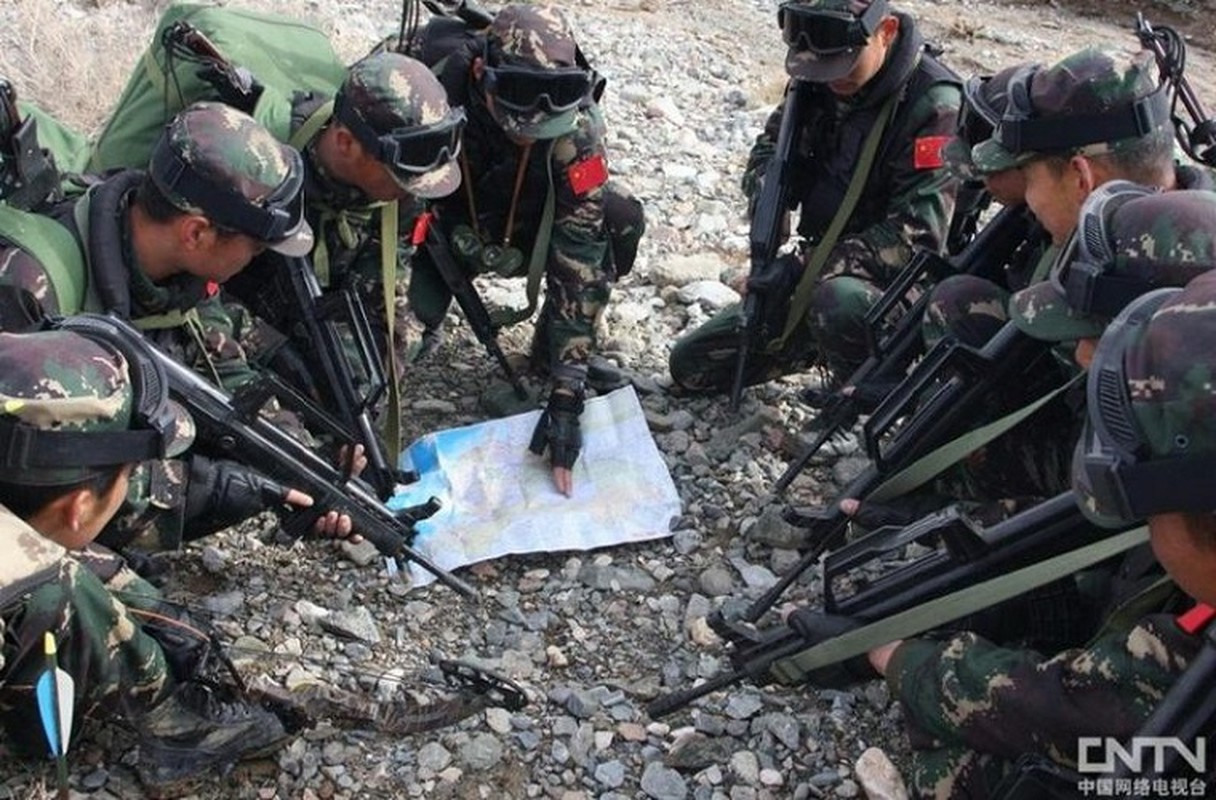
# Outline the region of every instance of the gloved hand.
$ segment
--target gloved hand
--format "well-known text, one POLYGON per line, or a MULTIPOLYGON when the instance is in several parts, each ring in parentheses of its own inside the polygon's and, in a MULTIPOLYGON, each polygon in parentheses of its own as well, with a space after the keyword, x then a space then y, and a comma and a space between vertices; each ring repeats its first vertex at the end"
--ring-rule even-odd
POLYGON ((572 491, 571 469, 579 456, 582 444, 579 418, 584 408, 585 386, 585 367, 563 365, 554 370, 554 385, 545 408, 532 435, 528 450, 540 456, 548 449, 550 454, 550 462, 559 491, 568 496, 572 491))
POLYGON ((242 67, 225 68, 212 64, 201 68, 195 75, 216 89, 220 102, 247 113, 252 113, 264 89, 263 85, 254 78, 250 71, 242 67))
POLYGON ((211 459, 196 455, 191 458, 186 495, 184 540, 193 540, 233 525, 287 501, 289 490, 280 484, 234 461, 211 459))
MULTIPOLYGON (((801 608, 790 613, 786 619, 787 625, 805 639, 808 647, 838 637, 863 625, 848 617, 823 613, 807 608, 801 608)), ((860 682, 879 678, 865 653, 849 659, 814 670, 807 676, 807 682, 817 687, 841 689, 860 682)))

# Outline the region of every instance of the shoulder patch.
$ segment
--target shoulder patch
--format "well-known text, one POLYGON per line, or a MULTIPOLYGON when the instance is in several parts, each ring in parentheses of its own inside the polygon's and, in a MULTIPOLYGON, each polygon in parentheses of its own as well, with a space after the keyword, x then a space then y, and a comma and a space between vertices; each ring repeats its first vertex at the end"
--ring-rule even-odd
POLYGON ((218 282, 214 281, 208 281, 205 285, 205 296, 208 298, 216 296, 220 290, 220 286, 218 282))
POLYGON ((608 177, 608 172, 605 157, 601 154, 597 154, 573 163, 567 169, 567 175, 571 188, 576 195, 583 195, 604 184, 608 177))
POLYGON ((955 137, 944 135, 916 138, 914 146, 914 168, 919 169, 936 169, 944 166, 942 151, 945 145, 955 137))

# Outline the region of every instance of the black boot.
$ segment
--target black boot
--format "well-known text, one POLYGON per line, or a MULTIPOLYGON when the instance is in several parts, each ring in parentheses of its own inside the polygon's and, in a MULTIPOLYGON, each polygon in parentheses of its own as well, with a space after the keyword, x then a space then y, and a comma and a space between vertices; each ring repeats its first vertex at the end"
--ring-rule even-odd
POLYGON ((181 685, 172 696, 154 708, 140 720, 138 775, 150 796, 163 798, 176 796, 189 791, 197 782, 223 773, 240 761, 264 757, 278 750, 293 738, 274 714, 239 697, 234 689, 194 682, 181 685))

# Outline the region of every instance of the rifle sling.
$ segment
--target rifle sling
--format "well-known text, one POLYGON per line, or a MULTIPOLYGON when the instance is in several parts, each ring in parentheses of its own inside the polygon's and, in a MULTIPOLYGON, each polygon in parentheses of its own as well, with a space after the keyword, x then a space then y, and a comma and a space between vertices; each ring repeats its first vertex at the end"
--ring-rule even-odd
POLYGON ((1085 373, 1080 373, 1034 401, 1011 413, 948 442, 918 459, 887 479, 864 499, 868 502, 880 503, 905 494, 921 486, 934 478, 946 469, 1016 426, 1056 397, 1073 386, 1084 378, 1085 373))
POLYGON ((385 356, 387 377, 387 404, 384 427, 386 458, 391 465, 397 465, 400 450, 401 434, 400 426, 401 408, 400 386, 395 331, 398 238, 399 234, 399 202, 394 200, 381 206, 381 225, 380 248, 386 334, 385 356))
POLYGON ((789 685, 801 683, 813 670, 863 655, 877 647, 922 633, 1055 581, 1135 547, 1148 540, 1148 528, 1142 526, 949 594, 809 647, 791 656, 775 661, 769 672, 779 682, 789 685))
POLYGON ((844 197, 825 233, 815 244, 813 250, 793 295, 784 328, 779 338, 767 346, 768 352, 776 352, 785 347, 788 339, 802 322, 809 307, 810 297, 822 269, 859 201, 875 162, 880 142, 893 115, 900 96, 897 91, 886 101, 866 139, 858 163, 844 197))

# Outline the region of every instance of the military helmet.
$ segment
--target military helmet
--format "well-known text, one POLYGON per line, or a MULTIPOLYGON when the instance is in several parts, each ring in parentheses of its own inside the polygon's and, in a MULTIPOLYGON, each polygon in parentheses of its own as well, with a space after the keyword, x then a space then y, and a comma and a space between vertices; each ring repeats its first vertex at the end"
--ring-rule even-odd
POLYGON ((1015 294, 1010 301, 1010 316, 1018 327, 1031 336, 1052 342, 1100 336, 1108 323, 1135 297, 1157 288, 1182 285, 1216 266, 1216 193, 1198 190, 1160 192, 1126 181, 1110 181, 1092 192, 1083 204, 1075 234, 1053 265, 1050 278, 1015 294))
POLYGON ((576 128, 579 110, 589 106, 602 90, 603 83, 578 48, 571 25, 565 15, 558 8, 525 4, 510 4, 497 13, 486 34, 482 63, 482 86, 489 100, 489 107, 494 118, 505 131, 517 137, 544 140, 568 134, 576 128))
POLYGON ((1093 156, 1117 151, 1158 133, 1173 136, 1168 89, 1157 82, 1154 56, 1147 50, 1130 57, 1112 50, 1090 47, 1072 54, 1048 67, 1036 70, 1026 69, 1014 75, 1009 85, 1007 107, 993 138, 973 149, 972 157, 978 168, 988 173, 1009 169, 1043 155, 1077 152, 1093 156))
POLYGON ((1207 271, 1182 288, 1162 288, 1138 297, 1119 314, 1098 343, 1088 375, 1088 423, 1074 454, 1073 480, 1083 512, 1098 524, 1114 527, 1163 512, 1216 512, 1216 496, 1211 491, 1212 474, 1216 469, 1216 349, 1210 345, 1216 338, 1216 272, 1207 271))
POLYGON ((421 61, 390 51, 379 51, 368 56, 351 66, 334 100, 334 117, 347 128, 371 155, 386 166, 402 189, 417 197, 426 199, 446 196, 458 188, 462 177, 455 160, 459 154, 465 122, 464 109, 450 107, 446 92, 433 73, 421 61))
POLYGON ((312 231, 304 219, 301 192, 303 181, 303 159, 295 149, 276 140, 262 125, 245 113, 221 103, 197 102, 178 113, 167 125, 153 152, 148 170, 151 180, 170 203, 182 211, 204 216, 217 225, 263 242, 271 249, 293 257, 308 255, 313 245, 312 231))
POLYGON ((817 83, 825 83, 842 78, 852 70, 862 49, 877 30, 881 21, 889 12, 888 0, 786 0, 778 8, 778 23, 788 50, 785 66, 790 77, 817 83))
POLYGON ((973 76, 964 83, 963 103, 960 109, 954 138, 943 149, 942 154, 949 168, 963 179, 972 179, 992 172, 978 167, 972 159, 972 148, 991 139, 1007 108, 1010 83, 1015 77, 1042 68, 1037 64, 1020 64, 1003 69, 992 75, 973 76))
POLYGON ((59 329, 25 333, 0 333, 0 481, 27 486, 72 486, 117 466, 149 459, 174 457, 185 451, 194 438, 193 422, 184 409, 168 399, 166 381, 148 358, 119 343, 69 330, 59 329))

